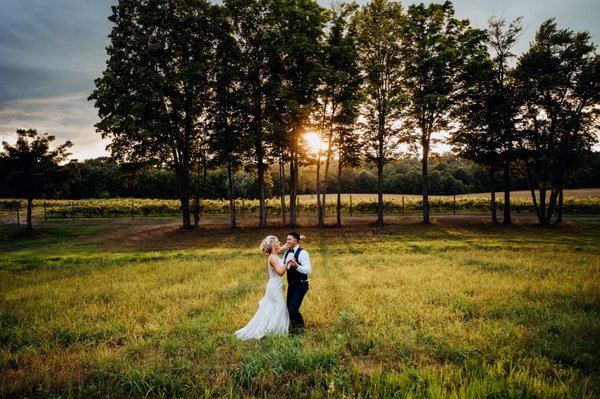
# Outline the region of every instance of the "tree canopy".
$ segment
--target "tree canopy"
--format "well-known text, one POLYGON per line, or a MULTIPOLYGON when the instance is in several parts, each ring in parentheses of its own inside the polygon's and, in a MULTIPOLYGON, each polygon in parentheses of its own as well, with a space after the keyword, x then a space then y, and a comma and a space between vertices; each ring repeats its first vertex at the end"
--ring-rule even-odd
POLYGON ((0 155, 0 191, 6 196, 27 199, 27 232, 32 233, 31 209, 33 200, 37 198, 49 198, 67 191, 70 183, 77 179, 78 173, 75 162, 61 165, 69 155, 68 150, 73 144, 68 141, 51 150, 50 145, 56 138, 46 133, 40 134, 34 129, 18 129, 16 144, 11 146, 7 141, 2 142, 4 150, 0 155))

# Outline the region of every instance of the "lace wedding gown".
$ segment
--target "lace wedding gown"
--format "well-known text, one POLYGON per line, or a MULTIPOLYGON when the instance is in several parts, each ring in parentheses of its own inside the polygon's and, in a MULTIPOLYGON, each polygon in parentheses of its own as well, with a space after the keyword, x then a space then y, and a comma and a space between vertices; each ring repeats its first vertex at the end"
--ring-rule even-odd
MULTIPOLYGON (((254 316, 245 327, 235 332, 235 335, 242 340, 255 339, 259 339, 266 335, 272 335, 287 334, 289 321, 289 316, 286 303, 283 294, 283 277, 278 275, 274 270, 272 266, 268 262, 268 273, 269 279, 266 288, 265 296, 259 302, 259 308, 254 316)), ((283 265, 283 260, 279 259, 280 265, 283 265)))

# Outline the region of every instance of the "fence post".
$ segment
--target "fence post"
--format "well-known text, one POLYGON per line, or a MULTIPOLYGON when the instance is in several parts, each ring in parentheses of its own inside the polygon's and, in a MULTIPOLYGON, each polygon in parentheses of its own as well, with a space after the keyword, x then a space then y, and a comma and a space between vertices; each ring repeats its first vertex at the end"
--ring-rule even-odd
POLYGON ((131 212, 132 220, 136 220, 134 218, 135 209, 134 211, 134 202, 132 197, 131 202, 131 212))
POLYGON ((244 206, 244 197, 242 197, 242 210, 241 208, 242 214, 242 221, 244 218, 245 213, 244 206))
POLYGON ((455 216, 456 212, 456 196, 454 193, 453 198, 453 213, 455 216))
POLYGON ((45 199, 43 203, 44 213, 44 218, 46 224, 47 222, 47 205, 45 199))
POLYGON ((17 203, 17 209, 16 207, 17 213, 17 223, 19 230, 20 228, 20 215, 19 213, 20 203, 17 203))
POLYGON ((73 200, 71 204, 72 210, 72 221, 74 224, 75 218, 75 211, 74 206, 74 202, 73 200))
POLYGON ((352 217, 353 210, 352 207, 353 209, 352 200, 352 196, 350 193, 350 216, 352 217))
POLYGON ((402 199, 402 214, 404 217, 405 213, 405 197, 403 194, 402 199))

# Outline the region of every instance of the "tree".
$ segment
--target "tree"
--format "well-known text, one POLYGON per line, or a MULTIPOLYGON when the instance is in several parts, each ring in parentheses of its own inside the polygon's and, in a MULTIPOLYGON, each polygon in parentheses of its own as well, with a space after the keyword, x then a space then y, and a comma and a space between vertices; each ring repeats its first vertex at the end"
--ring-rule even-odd
POLYGON ((112 7, 113 14, 109 19, 114 25, 110 35, 111 42, 107 49, 109 57, 106 68, 101 78, 95 80, 96 88, 90 97, 94 102, 101 120, 96 126, 103 137, 110 137, 112 141, 108 147, 115 158, 121 161, 152 160, 158 164, 163 164, 176 172, 183 219, 183 228, 190 228, 190 170, 200 151, 199 146, 210 87, 209 82, 209 73, 214 53, 214 41, 212 29, 212 15, 217 9, 204 0, 120 0, 118 4, 112 7))
POLYGON ((72 185, 70 191, 73 198, 108 198, 116 196, 122 196, 119 178, 120 169, 118 164, 109 157, 102 157, 94 159, 89 159, 79 163, 80 179, 72 185))
POLYGON ((364 132, 364 142, 367 152, 367 158, 373 161, 377 166, 378 215, 377 220, 377 225, 384 225, 383 192, 383 167, 394 155, 400 136, 399 121, 405 102, 405 97, 402 90, 401 67, 401 48, 400 44, 403 20, 401 5, 387 0, 373 0, 361 8, 354 19, 353 24, 357 34, 359 62, 364 74, 364 87, 366 95, 364 106, 365 127, 364 132))
POLYGON ((423 224, 429 224, 428 182, 428 160, 433 134, 449 128, 451 111, 456 105, 456 100, 460 90, 460 71, 464 64, 468 64, 471 57, 479 52, 480 44, 484 37, 484 32, 470 28, 468 20, 459 20, 454 18, 454 9, 451 2, 447 1, 442 4, 431 3, 427 8, 424 4, 412 5, 408 8, 404 26, 402 51, 403 61, 403 79, 410 99, 406 114, 406 128, 412 132, 412 141, 421 148, 423 212, 423 224))
POLYGON ((25 198, 27 202, 27 233, 32 234, 32 203, 35 198, 47 198, 65 192, 73 181, 77 179, 79 173, 75 162, 61 166, 60 163, 65 161, 70 154, 66 151, 73 145, 69 140, 58 146, 54 150, 50 150, 50 144, 56 137, 47 134, 39 135, 36 129, 19 130, 17 132, 17 140, 14 146, 5 141, 2 142, 4 150, 0 155, 0 185, 4 194, 20 198, 25 198))
POLYGON ((321 41, 327 14, 323 8, 313 0, 276 0, 274 4, 273 23, 270 33, 270 45, 275 52, 273 59, 278 64, 281 83, 278 92, 278 96, 285 105, 285 132, 288 144, 290 184, 290 226, 294 228, 297 224, 296 206, 297 202, 299 169, 301 160, 305 155, 302 137, 304 133, 309 116, 315 106, 318 86, 321 80, 323 69, 321 62, 321 41))
POLYGON ((268 83, 270 75, 267 50, 269 46, 268 32, 272 24, 273 0, 225 0, 224 4, 228 11, 233 28, 233 32, 239 52, 239 71, 242 76, 240 82, 240 89, 245 95, 242 101, 247 108, 249 116, 247 127, 247 133, 252 145, 253 156, 256 165, 259 189, 259 226, 264 229, 267 225, 266 214, 265 180, 266 164, 266 147, 269 140, 265 127, 266 127, 265 109, 269 103, 269 90, 268 83))
POLYGON ((493 223, 497 223, 495 181, 496 171, 500 168, 504 168, 505 197, 504 210, 504 224, 510 224, 510 164, 514 157, 513 149, 515 122, 518 109, 508 76, 508 61, 511 56, 510 49, 516 41, 521 29, 519 19, 510 24, 508 29, 504 29, 505 21, 493 18, 488 21, 489 25, 486 43, 496 53, 493 60, 481 46, 477 54, 472 56, 462 69, 461 77, 463 89, 458 93, 459 102, 453 113, 458 121, 458 127, 452 135, 452 143, 460 156, 478 162, 487 168, 490 176, 491 206, 493 223))
POLYGON ((342 123, 338 129, 336 144, 338 151, 338 168, 336 182, 337 195, 336 218, 336 226, 341 227, 341 214, 342 172, 344 167, 356 167, 360 165, 362 158, 362 143, 359 136, 355 130, 355 125, 352 123, 342 123))
MULTIPOLYGON (((317 180, 316 184, 318 216, 318 227, 324 227, 328 175, 335 148, 340 156, 342 149, 338 146, 341 142, 347 149, 353 136, 348 130, 353 125, 359 113, 359 106, 362 99, 360 70, 358 65, 357 48, 357 42, 355 32, 349 28, 349 20, 357 8, 356 4, 341 4, 333 11, 327 39, 324 48, 324 69, 322 86, 319 91, 320 129, 321 144, 326 143, 325 160, 325 168, 322 178, 320 171, 322 150, 317 154, 317 180), (345 135, 340 141, 340 134, 345 135)), ((340 167, 337 174, 341 173, 340 167)))
POLYGON ((526 166, 533 201, 540 225, 552 224, 552 217, 556 215, 555 223, 560 223, 562 215, 562 192, 570 174, 584 154, 597 142, 599 111, 597 104, 600 100, 600 56, 595 53, 595 47, 590 41, 590 35, 586 32, 575 33, 566 29, 558 29, 554 19, 549 19, 541 25, 528 51, 519 58, 517 66, 514 72, 517 86, 520 92, 522 102, 521 141, 520 145, 526 156, 526 166), (550 190, 550 198, 545 197, 550 190))
POLYGON ((228 180, 228 187, 230 206, 231 228, 236 230, 235 183, 234 179, 236 170, 241 164, 246 150, 247 139, 245 135, 246 131, 243 127, 247 125, 240 87, 241 78, 239 61, 240 53, 233 36, 233 30, 225 14, 226 9, 222 8, 223 13, 220 18, 215 18, 214 22, 217 39, 213 78, 213 99, 211 104, 209 116, 211 133, 208 139, 209 147, 214 155, 213 164, 226 164, 228 180))
POLYGON ((497 109, 497 123, 499 131, 498 141, 502 144, 501 155, 503 164, 504 186, 504 217, 502 222, 506 225, 511 224, 510 200, 511 182, 510 171, 512 162, 516 161, 517 153, 515 149, 516 131, 515 126, 518 113, 518 102, 509 66, 509 60, 515 56, 510 50, 517 42, 522 30, 521 17, 517 18, 506 27, 506 22, 503 18, 499 19, 493 17, 488 21, 487 38, 487 44, 494 52, 494 72, 493 79, 495 95, 491 106, 497 109))
POLYGON ((452 135, 451 142, 454 149, 460 157, 477 162, 487 169, 490 177, 491 204, 492 222, 497 223, 495 188, 495 180, 496 172, 500 165, 500 156, 502 144, 500 140, 498 105, 494 82, 494 66, 492 60, 488 57, 483 56, 478 63, 472 63, 463 75, 465 89, 460 96, 460 104, 454 111, 458 126, 452 135))

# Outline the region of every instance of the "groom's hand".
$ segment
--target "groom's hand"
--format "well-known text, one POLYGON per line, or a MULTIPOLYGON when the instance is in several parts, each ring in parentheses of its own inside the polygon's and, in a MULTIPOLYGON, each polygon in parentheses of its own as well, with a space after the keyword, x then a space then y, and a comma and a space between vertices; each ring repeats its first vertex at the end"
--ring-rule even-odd
POLYGON ((294 268, 297 269, 299 265, 298 264, 295 259, 293 259, 290 261, 290 265, 294 268))

